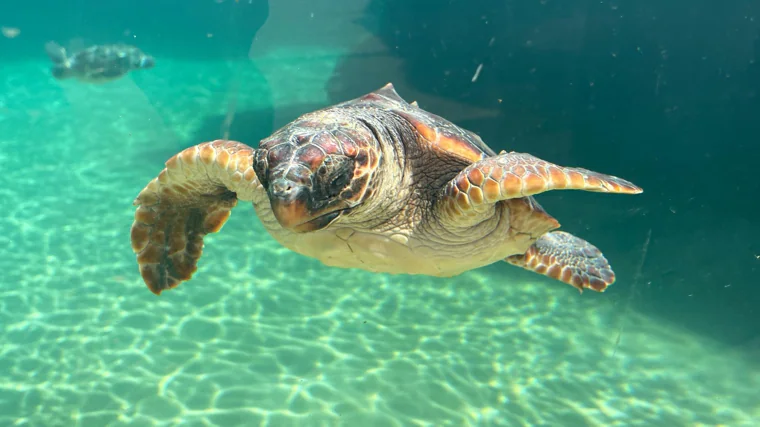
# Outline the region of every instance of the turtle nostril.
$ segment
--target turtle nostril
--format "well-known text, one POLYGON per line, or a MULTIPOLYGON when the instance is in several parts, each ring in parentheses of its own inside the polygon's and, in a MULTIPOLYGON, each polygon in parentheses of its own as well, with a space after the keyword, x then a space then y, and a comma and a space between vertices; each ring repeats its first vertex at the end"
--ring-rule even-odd
POLYGON ((281 178, 273 181, 271 185, 271 192, 272 196, 279 198, 288 199, 293 198, 299 192, 298 190, 299 186, 295 185, 291 180, 281 178))
POLYGON ((284 183, 278 180, 273 183, 273 188, 274 192, 280 193, 284 193, 289 192, 292 188, 292 186, 288 183, 284 183))

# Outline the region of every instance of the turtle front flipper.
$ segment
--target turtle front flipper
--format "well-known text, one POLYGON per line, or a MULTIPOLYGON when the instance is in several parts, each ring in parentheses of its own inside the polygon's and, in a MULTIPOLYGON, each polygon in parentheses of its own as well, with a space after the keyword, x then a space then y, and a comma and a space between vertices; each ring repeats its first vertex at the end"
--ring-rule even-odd
POLYGON ((543 235, 535 241, 524 254, 508 256, 505 260, 506 262, 569 284, 582 292, 585 287, 601 293, 615 281, 615 275, 608 262, 599 249, 588 242, 568 233, 560 231, 554 231, 543 235))
POLYGON ((50 41, 45 44, 45 51, 49 58, 54 64, 59 65, 64 65, 67 61, 67 56, 65 48, 53 41, 50 41))
POLYGON ((255 149, 235 141, 218 140, 200 144, 186 149, 169 159, 164 170, 141 191, 133 203, 137 208, 131 231, 132 249, 136 253, 140 272, 148 288, 157 295, 164 290, 176 287, 182 282, 190 279, 197 268, 196 264, 202 253, 203 237, 207 234, 219 231, 227 220, 238 200, 250 201, 261 188, 252 166, 255 149))
POLYGON ((50 41, 45 44, 45 51, 52 63, 51 72, 54 78, 61 80, 73 77, 74 74, 71 68, 69 60, 66 51, 66 49, 55 42, 50 41))
POLYGON ((540 159, 529 154, 503 151, 500 154, 480 160, 468 166, 458 174, 444 187, 442 196, 438 202, 439 216, 450 225, 470 225, 490 216, 495 203, 504 200, 525 197, 551 190, 579 190, 612 193, 637 194, 643 192, 641 188, 623 179, 580 168, 562 167, 540 159))

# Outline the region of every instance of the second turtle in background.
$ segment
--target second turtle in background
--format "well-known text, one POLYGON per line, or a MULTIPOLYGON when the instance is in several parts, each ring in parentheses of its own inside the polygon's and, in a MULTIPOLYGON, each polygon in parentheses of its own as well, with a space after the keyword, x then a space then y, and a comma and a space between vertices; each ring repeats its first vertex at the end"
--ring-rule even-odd
POLYGON ((53 77, 60 80, 72 78, 88 83, 102 83, 119 79, 132 70, 153 68, 155 64, 154 58, 142 52, 139 48, 125 44, 97 45, 71 54, 67 53, 65 48, 52 41, 45 45, 46 52, 53 64, 51 71, 53 77))

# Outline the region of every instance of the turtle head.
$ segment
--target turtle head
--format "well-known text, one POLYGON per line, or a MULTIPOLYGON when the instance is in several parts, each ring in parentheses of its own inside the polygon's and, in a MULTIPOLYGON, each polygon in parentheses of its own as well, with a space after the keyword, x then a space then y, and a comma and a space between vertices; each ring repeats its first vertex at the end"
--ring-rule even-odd
POLYGON ((143 54, 138 56, 135 65, 134 63, 134 68, 139 69, 152 69, 155 65, 155 60, 152 56, 143 54))
POLYGON ((374 135, 365 127, 359 127, 349 123, 337 123, 322 116, 318 118, 305 116, 282 128, 269 137, 261 141, 254 160, 254 168, 258 178, 266 190, 274 215, 282 227, 300 233, 320 230, 334 223, 363 203, 372 192, 372 179, 379 163, 378 152, 372 149, 374 135))

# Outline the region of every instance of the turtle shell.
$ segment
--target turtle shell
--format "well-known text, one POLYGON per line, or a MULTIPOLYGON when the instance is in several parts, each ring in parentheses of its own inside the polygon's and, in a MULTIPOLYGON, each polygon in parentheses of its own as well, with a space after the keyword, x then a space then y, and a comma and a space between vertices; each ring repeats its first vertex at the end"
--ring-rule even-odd
POLYGON ((396 114, 411 124, 420 137, 420 142, 429 149, 473 163, 484 158, 496 155, 495 151, 485 144, 479 136, 472 132, 457 126, 451 122, 439 116, 419 108, 416 102, 408 103, 397 93, 391 82, 381 88, 366 95, 343 103, 337 106, 368 107, 381 108, 396 114))
POLYGON ((101 45, 93 46, 76 53, 72 57, 72 67, 84 80, 96 82, 116 79, 126 74, 133 69, 140 68, 148 68, 152 67, 152 59, 146 55, 138 48, 133 46, 122 44, 115 44, 113 45, 101 45), (150 61, 142 62, 143 58, 147 58, 150 61), (147 65, 142 66, 143 62, 147 65))

